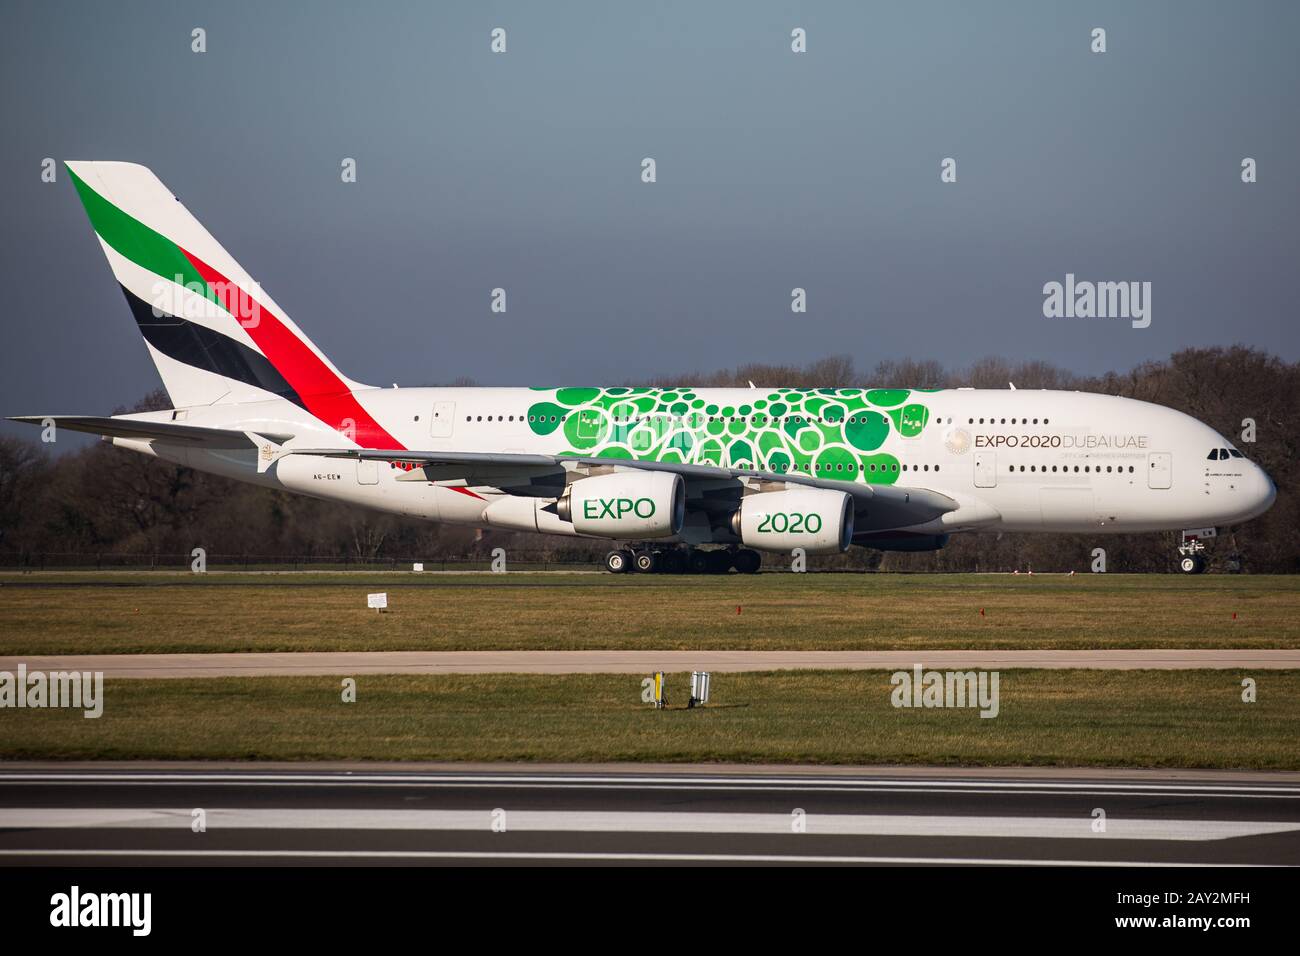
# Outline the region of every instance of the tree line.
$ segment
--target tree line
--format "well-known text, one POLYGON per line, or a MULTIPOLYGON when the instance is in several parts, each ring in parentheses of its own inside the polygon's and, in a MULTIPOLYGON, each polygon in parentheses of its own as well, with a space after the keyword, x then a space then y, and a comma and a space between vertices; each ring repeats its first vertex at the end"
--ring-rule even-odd
MULTIPOLYGON (((604 542, 445 526, 257 487, 163 462, 101 442, 72 452, 54 454, 33 429, 34 438, 0 437, 0 562, 9 567, 33 564, 43 555, 187 555, 197 546, 212 555, 337 560, 484 558, 497 547, 558 559, 596 557, 608 548, 604 542)), ((1278 486, 1278 499, 1268 514, 1222 533, 1208 553, 1211 568, 1240 564, 1246 572, 1300 572, 1300 544, 1296 537, 1297 448, 1300 443, 1300 366, 1258 350, 1238 347, 1181 350, 1165 360, 1146 362, 1128 371, 1083 377, 1041 361, 1010 362, 990 356, 964 368, 948 368, 933 360, 889 360, 860 373, 849 356, 831 356, 803 366, 750 364, 732 369, 667 377, 638 384, 714 386, 874 386, 1016 388, 1074 389, 1138 398, 1184 411, 1222 433, 1268 472, 1278 486), (1254 421, 1254 443, 1243 440, 1246 418, 1254 421)), ((860 551, 810 560, 810 566, 939 571, 1089 570, 1094 548, 1104 547, 1109 571, 1166 571, 1175 567, 1177 532, 1153 534, 1095 535, 956 534, 942 551, 913 554, 860 551)), ((161 389, 145 397, 132 411, 171 407, 161 389)))

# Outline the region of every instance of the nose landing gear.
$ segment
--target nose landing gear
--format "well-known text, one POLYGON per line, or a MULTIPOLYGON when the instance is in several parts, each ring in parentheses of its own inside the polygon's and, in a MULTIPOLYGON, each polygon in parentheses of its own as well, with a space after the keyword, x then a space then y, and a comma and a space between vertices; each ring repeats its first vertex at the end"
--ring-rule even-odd
POLYGON ((1211 538, 1216 536, 1216 528, 1205 528, 1192 531, 1184 531, 1178 549, 1180 556, 1179 567, 1182 572, 1188 574, 1199 574, 1204 572, 1206 565, 1205 546, 1201 538, 1211 538))

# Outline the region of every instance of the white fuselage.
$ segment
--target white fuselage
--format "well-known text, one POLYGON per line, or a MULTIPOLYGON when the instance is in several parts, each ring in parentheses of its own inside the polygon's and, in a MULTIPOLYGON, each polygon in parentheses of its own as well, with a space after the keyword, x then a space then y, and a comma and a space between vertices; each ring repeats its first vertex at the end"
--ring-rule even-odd
MULTIPOLYGON (((1136 532, 1220 526, 1244 521, 1267 510, 1276 494, 1270 478, 1211 428, 1178 411, 1131 399, 1079 392, 956 389, 909 393, 925 416, 909 424, 906 410, 862 411, 863 418, 897 413, 906 427, 889 427, 880 444, 839 470, 816 450, 847 439, 847 419, 793 424, 785 416, 757 415, 751 405, 759 395, 776 399, 782 391, 833 403, 837 390, 689 389, 700 408, 657 415, 598 410, 567 433, 564 420, 547 435, 528 419, 540 400, 556 391, 521 388, 394 388, 357 391, 358 402, 407 450, 486 453, 575 454, 573 440, 585 428, 618 445, 624 458, 666 454, 674 460, 764 470, 778 460, 808 478, 928 489, 952 497, 961 507, 930 523, 905 530, 924 534, 968 530, 1067 532, 1136 532), (726 433, 713 443, 700 439, 721 425, 726 433), (798 465, 799 449, 812 456, 798 465), (650 430, 639 440, 637 427, 650 430)), ((259 475, 256 451, 202 451, 118 438, 117 443, 205 471, 398 514, 480 527, 511 526, 484 514, 503 494, 487 480, 433 482, 398 480, 407 473, 387 463, 304 456, 286 456, 259 475)), ((291 446, 314 448, 357 448, 357 442, 285 400, 195 407, 181 413, 187 424, 296 434, 291 446)), ((176 412, 129 416, 171 421, 176 412)), ((639 390, 658 398, 689 390, 639 390)), ((772 400, 765 409, 785 407, 772 400)))

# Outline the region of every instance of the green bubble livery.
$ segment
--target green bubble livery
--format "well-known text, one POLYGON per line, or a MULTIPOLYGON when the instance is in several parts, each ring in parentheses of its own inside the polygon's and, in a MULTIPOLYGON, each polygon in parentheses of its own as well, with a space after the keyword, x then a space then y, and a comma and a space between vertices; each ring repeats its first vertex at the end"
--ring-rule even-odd
POLYGON ((528 421, 533 432, 541 437, 561 431, 570 448, 559 455, 704 464, 777 473, 800 473, 819 478, 892 485, 899 478, 899 461, 894 455, 879 451, 892 434, 908 439, 920 435, 928 423, 930 410, 907 389, 778 389, 740 407, 705 405, 690 388, 616 388, 537 388, 538 400, 529 408, 528 421))

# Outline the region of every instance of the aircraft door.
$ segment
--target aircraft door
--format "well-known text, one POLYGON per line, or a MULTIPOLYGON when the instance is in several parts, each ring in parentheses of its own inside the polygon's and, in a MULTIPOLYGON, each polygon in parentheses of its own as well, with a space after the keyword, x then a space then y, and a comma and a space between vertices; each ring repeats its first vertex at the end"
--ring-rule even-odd
POLYGON ((974 454, 974 486, 981 488, 992 488, 997 486, 996 451, 979 451, 974 454))
POLYGON ((436 402, 433 407, 430 428, 430 437, 439 438, 452 437, 454 425, 455 402, 436 402))
POLYGON ((1148 457, 1148 487, 1154 489, 1170 489, 1172 482, 1172 457, 1170 453, 1150 453, 1148 457))

